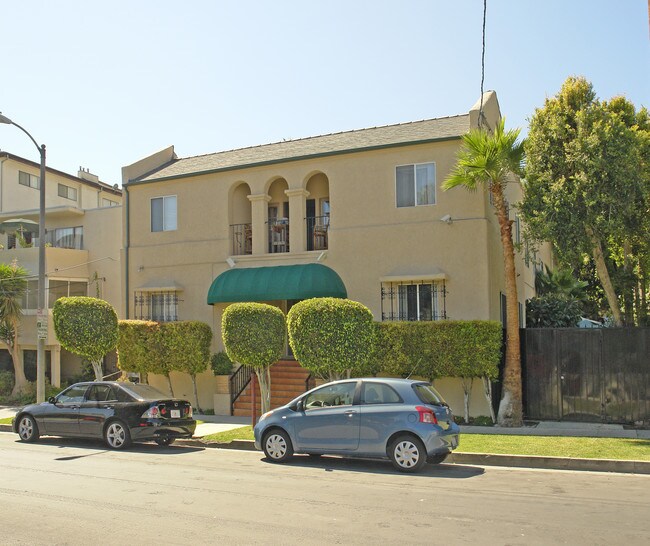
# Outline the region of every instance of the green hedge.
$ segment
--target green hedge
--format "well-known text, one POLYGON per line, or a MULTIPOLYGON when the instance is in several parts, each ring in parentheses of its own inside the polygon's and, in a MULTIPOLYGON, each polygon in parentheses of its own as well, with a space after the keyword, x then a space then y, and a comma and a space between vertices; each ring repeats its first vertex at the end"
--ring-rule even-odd
POLYGON ((498 376, 498 367, 501 359, 502 327, 500 323, 491 321, 444 321, 424 322, 390 322, 376 323, 378 341, 373 356, 377 368, 384 373, 406 377, 419 376, 434 379, 438 377, 489 377, 495 380, 498 376))
POLYGON ((208 368, 210 360, 210 346, 212 338, 212 330, 208 324, 198 321, 180 321, 160 324, 163 346, 163 355, 169 369, 186 373, 193 376, 204 371, 208 368))
POLYGON ((118 338, 118 320, 114 308, 104 300, 88 297, 63 297, 56 300, 53 310, 53 318, 55 333, 62 347, 71 352, 86 358, 91 361, 101 360, 105 355, 115 348, 118 338))
POLYGON ((120 320, 118 323, 118 341, 117 348, 119 369, 126 372, 141 373, 146 374, 150 369, 152 359, 157 358, 158 351, 154 351, 154 345, 156 341, 159 328, 158 322, 137 320, 120 320))
POLYGON ((362 304, 350 300, 334 298, 314 298, 299 302, 291 308, 288 314, 287 322, 290 345, 294 355, 301 365, 319 376, 334 378, 349 374, 353 376, 367 375, 373 373, 372 364, 372 355, 376 337, 376 330, 370 310, 362 304))
POLYGON ((232 361, 251 366, 258 369, 264 369, 280 359, 284 354, 286 334, 285 317, 283 312, 278 308, 270 305, 258 303, 235 303, 225 309, 222 318, 222 335, 225 348, 228 356, 232 361))
POLYGON ((219 352, 211 355, 211 368, 214 375, 230 375, 233 370, 233 364, 226 352, 219 352))

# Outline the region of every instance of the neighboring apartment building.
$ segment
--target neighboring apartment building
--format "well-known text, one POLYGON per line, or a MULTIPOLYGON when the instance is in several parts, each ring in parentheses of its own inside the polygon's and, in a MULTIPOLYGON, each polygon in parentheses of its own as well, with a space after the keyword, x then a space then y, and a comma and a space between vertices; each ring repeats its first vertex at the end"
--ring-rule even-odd
MULTIPOLYGON (((498 225, 486 191, 469 192, 461 187, 444 193, 440 186, 454 165, 462 136, 478 123, 479 103, 462 115, 295 140, 187 158, 177 158, 172 146, 123 169, 124 215, 125 312, 129 318, 161 320, 201 320, 211 325, 215 335, 214 350, 221 346, 220 320, 226 305, 236 301, 260 301, 279 306, 285 313, 295 301, 315 296, 347 296, 368 306, 377 320, 503 319, 504 265, 498 225)), ((519 252, 517 256, 519 303, 523 313, 525 300, 534 294, 534 263, 519 252)), ((484 115, 491 128, 501 116, 495 92, 484 94, 484 115)), ((522 198, 519 181, 508 185, 508 199, 513 206, 522 198)), ((516 243, 520 240, 519 220, 511 207, 516 243)), ((550 265, 549 251, 541 258, 550 265)))
MULTIPOLYGON (((121 316, 121 272, 120 267, 122 190, 117 187, 100 182, 98 177, 83 169, 75 176, 50 168, 46 172, 46 231, 44 241, 38 239, 40 172, 40 164, 0 150, 0 230, 0 263, 11 263, 14 259, 30 273, 27 293, 23 303, 23 316, 19 337, 28 378, 35 381, 36 343, 36 316, 38 292, 38 244, 46 244, 46 299, 50 313, 48 336, 46 341, 47 361, 46 373, 53 385, 80 372, 80 359, 61 348, 55 335, 51 317, 52 306, 58 297, 85 295, 102 298, 111 303, 121 316), (19 227, 3 228, 2 223, 17 219, 27 220, 19 227)), ((0 369, 12 369, 10 355, 0 343, 0 369)))

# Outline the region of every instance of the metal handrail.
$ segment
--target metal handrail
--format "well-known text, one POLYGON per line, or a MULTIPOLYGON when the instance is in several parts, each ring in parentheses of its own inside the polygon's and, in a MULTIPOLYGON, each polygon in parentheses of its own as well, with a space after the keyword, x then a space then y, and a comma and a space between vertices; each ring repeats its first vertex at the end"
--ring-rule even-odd
POLYGON ((230 395, 230 415, 233 415, 234 411, 234 405, 236 401, 246 388, 250 382, 253 369, 252 367, 245 365, 240 365, 234 373, 229 377, 230 395))

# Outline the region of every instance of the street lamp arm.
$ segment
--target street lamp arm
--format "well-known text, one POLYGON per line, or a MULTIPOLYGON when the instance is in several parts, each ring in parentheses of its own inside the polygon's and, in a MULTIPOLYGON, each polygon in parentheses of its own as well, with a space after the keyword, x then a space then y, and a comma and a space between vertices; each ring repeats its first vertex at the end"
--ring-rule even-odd
POLYGON ((15 126, 24 132, 31 140, 39 151, 39 153, 42 153, 42 148, 44 148, 44 144, 43 146, 39 145, 36 141, 28 131, 18 124, 10 120, 9 119, 10 123, 11 124, 15 126))

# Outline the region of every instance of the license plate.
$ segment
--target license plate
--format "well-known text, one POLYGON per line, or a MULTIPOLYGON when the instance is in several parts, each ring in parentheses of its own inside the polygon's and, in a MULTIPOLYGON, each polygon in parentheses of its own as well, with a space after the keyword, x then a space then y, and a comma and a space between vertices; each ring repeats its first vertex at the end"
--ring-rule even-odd
POLYGON ((171 412, 171 417, 174 418, 179 418, 181 417, 181 413, 179 409, 172 409, 171 412))

